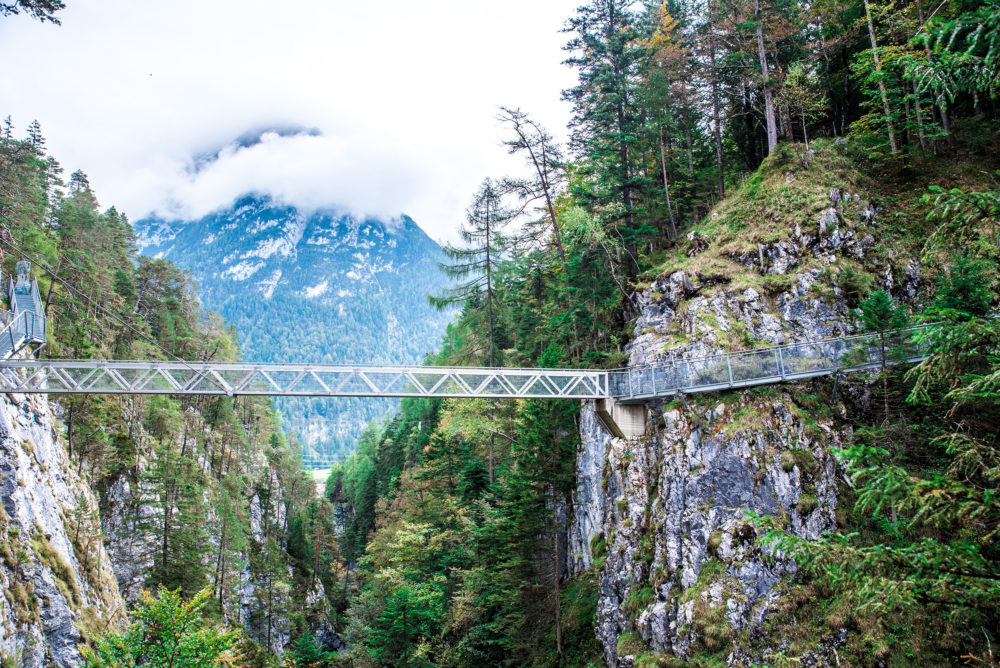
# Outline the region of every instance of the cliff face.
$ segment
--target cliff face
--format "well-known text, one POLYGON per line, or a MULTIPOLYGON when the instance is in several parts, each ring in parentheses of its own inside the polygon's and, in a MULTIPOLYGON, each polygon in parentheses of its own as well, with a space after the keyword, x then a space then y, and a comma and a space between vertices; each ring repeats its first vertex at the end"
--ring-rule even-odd
POLYGON ((82 662, 77 646, 83 641, 85 632, 99 627, 98 619, 111 620, 122 614, 125 607, 102 539, 97 500, 89 487, 70 466, 59 430, 55 428, 47 400, 41 396, 8 395, 0 400, 0 583, 5 595, 0 600, 0 654, 4 666, 75 666, 82 662))
MULTIPOLYGON (((576 489, 569 531, 569 573, 600 569, 596 631, 609 666, 631 666, 642 654, 706 658, 742 666, 758 663, 779 647, 759 633, 763 622, 778 605, 784 581, 795 572, 795 563, 761 547, 753 515, 767 515, 800 536, 814 538, 836 527, 838 487, 847 484, 831 452, 850 439, 851 430, 830 378, 798 386, 773 386, 650 404, 647 436, 628 441, 609 437, 589 406, 583 409, 576 489)), ((917 295, 919 265, 903 256, 877 257, 868 224, 879 211, 857 194, 827 186, 806 216, 783 226, 777 214, 756 232, 707 235, 692 233, 685 253, 635 298, 635 336, 628 350, 632 365, 840 335, 853 331, 850 309, 856 276, 878 276, 867 287, 879 284, 906 301, 917 295)), ((819 654, 833 653, 844 631, 830 628, 829 637, 817 644, 819 654)), ((791 168, 768 177, 789 185, 801 169, 791 168)), ((727 216, 726 203, 713 216, 727 216)))
MULTIPOLYGON (((596 630, 608 665, 630 665, 627 657, 652 650, 687 658, 693 652, 729 655, 736 632, 762 622, 780 591, 775 587, 786 574, 794 573, 794 563, 766 554, 756 542, 758 532, 748 512, 776 517, 797 534, 813 538, 834 527, 838 479, 830 448, 840 446, 845 435, 834 426, 834 419, 815 421, 805 418, 788 392, 758 396, 742 395, 731 404, 655 407, 652 413, 660 426, 655 434, 640 440, 613 439, 601 448, 603 437, 585 433, 584 457, 596 457, 598 450, 606 461, 600 495, 605 502, 578 506, 572 532, 575 550, 603 560, 596 630), (601 521, 584 528, 595 514, 601 521)), ((578 564, 585 564, 588 558, 578 555, 578 564)))
MULTIPOLYGON (((223 618, 226 623, 242 628, 247 636, 279 656, 283 654, 291 639, 294 617, 304 618, 322 634, 331 635, 332 631, 327 622, 330 610, 323 584, 317 578, 307 587, 293 591, 288 583, 295 582, 296 572, 282 556, 282 569, 287 578, 279 579, 259 563, 262 554, 285 547, 287 522, 287 494, 262 455, 245 462, 247 480, 267 481, 264 491, 272 502, 262 501, 262 491, 255 491, 246 498, 237 497, 233 500, 235 513, 246 520, 246 528, 236 530, 245 533, 246 544, 235 555, 231 548, 223 551, 232 575, 226 578, 228 595, 224 603, 223 618)), ((125 475, 119 475, 104 491, 102 521, 106 537, 106 544, 123 597, 131 604, 137 601, 142 591, 149 588, 148 579, 155 566, 154 556, 159 548, 158 521, 150 521, 156 514, 156 498, 153 491, 125 475)), ((217 513, 210 504, 216 482, 210 462, 202 460, 208 475, 205 479, 204 502, 208 509, 205 520, 208 531, 206 538, 209 548, 204 551, 203 565, 215 577, 221 562, 216 561, 220 552, 220 537, 224 531, 233 532, 233 528, 223 526, 217 513)))
MULTIPOLYGON (((129 607, 149 585, 161 536, 157 533, 155 490, 145 489, 142 476, 121 475, 101 481, 101 499, 88 480, 80 476, 69 460, 63 432, 46 397, 39 395, 8 395, 0 400, 0 556, 0 657, 3 667, 74 666, 83 664, 78 646, 108 625, 123 621, 129 607)), ((247 636, 280 656, 288 644, 296 623, 308 625, 336 641, 327 621, 330 611, 323 585, 318 579, 302 586, 285 551, 289 496, 267 458, 262 455, 242 463, 247 481, 257 481, 248 498, 234 497, 233 512, 246 519, 246 542, 237 554, 230 545, 225 551, 229 570, 224 620, 245 629, 247 636), (271 554, 277 565, 260 563, 261 554, 271 554), (265 492, 271 503, 261 500, 265 492)), ((206 541, 203 567, 214 575, 220 539, 220 519, 209 503, 217 484, 209 463, 204 461, 206 472, 204 489, 206 541)))

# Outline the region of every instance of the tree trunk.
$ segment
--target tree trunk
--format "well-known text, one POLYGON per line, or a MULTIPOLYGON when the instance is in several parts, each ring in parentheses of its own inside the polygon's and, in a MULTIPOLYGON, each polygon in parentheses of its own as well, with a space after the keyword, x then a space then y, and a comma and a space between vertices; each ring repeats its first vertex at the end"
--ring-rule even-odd
POLYGON ((225 614, 223 594, 224 584, 224 573, 225 565, 224 548, 226 536, 226 523, 223 519, 219 541, 219 550, 217 562, 216 581, 218 589, 218 597, 221 613, 225 619, 225 614))
POLYGON ((75 403, 71 401, 70 402, 68 414, 67 433, 67 447, 69 460, 72 460, 73 454, 73 441, 74 423, 75 403))
MULTIPOLYGON (((489 341, 489 364, 491 368, 496 366, 494 339, 494 320, 491 275, 492 271, 491 252, 491 224, 489 206, 489 202, 487 199, 485 220, 486 226, 486 264, 488 325, 489 329, 488 337, 489 341)), ((491 433, 489 448, 489 480, 491 487, 495 481, 494 454, 495 442, 491 433)), ((489 414, 492 422, 493 416, 493 407, 491 403, 489 414)))
POLYGON ((49 308, 53 294, 54 287, 57 281, 57 277, 63 260, 63 256, 60 256, 53 272, 52 271, 50 286, 47 292, 43 312, 45 318, 48 319, 49 315, 49 308))
POLYGON ((676 223, 671 203, 670 196, 669 179, 667 169, 663 136, 663 131, 662 124, 658 122, 660 157, 665 196, 672 233, 672 238, 677 238, 678 234, 676 223))
POLYGON ((717 181, 718 195, 720 200, 724 198, 725 194, 723 152, 721 136, 719 85, 716 63, 714 27, 709 23, 708 28, 710 32, 709 44, 710 50, 710 61, 712 72, 712 99, 713 131, 715 147, 717 168, 717 181))
POLYGON ((561 659, 563 655, 563 646, 561 632, 561 603, 559 582, 560 568, 558 523, 558 510, 556 499, 555 487, 553 486, 551 491, 553 512, 553 567, 552 584, 554 600, 555 633, 557 650, 557 654, 561 659))
POLYGON ((843 78, 842 82, 844 99, 842 103, 841 126, 840 134, 845 137, 847 133, 847 125, 848 101, 850 98, 850 84, 849 73, 850 69, 849 60, 846 47, 842 47, 841 52, 843 78))
POLYGON ((548 177, 548 169, 543 154, 541 164, 536 156, 531 144, 522 132, 519 126, 515 126, 515 130, 527 148, 542 187, 553 233, 553 239, 561 262, 565 268, 566 259, 552 198, 551 188, 548 177))
MULTIPOLYGON (((625 76, 617 59, 612 58, 612 63, 617 91, 616 115, 618 128, 619 144, 619 157, 621 164, 621 178, 622 200, 624 208, 624 223, 627 230, 631 232, 634 226, 634 205, 629 158, 628 146, 624 138, 626 134, 626 116, 625 105, 626 95, 624 82, 625 76)), ((638 273, 637 247, 635 241, 630 235, 625 244, 625 248, 629 262, 629 274, 634 275, 638 273)), ((610 27, 616 25, 616 10, 614 2, 608 2, 608 27, 608 42, 616 38, 610 27)))
POLYGON ((925 132, 923 120, 923 114, 919 97, 919 92, 917 84, 914 79, 912 82, 912 87, 914 95, 914 103, 916 119, 918 130, 918 137, 921 150, 926 151, 926 147, 925 132))
POLYGON ((911 121, 911 107, 909 98, 904 95, 904 105, 905 121, 904 132, 907 146, 913 146, 914 143, 912 129, 913 124, 911 121))
POLYGON ((692 120, 689 113, 685 113, 685 140, 689 174, 693 183, 695 175, 695 170, 693 156, 693 144, 691 130, 692 120))
POLYGON ((741 91, 741 99, 743 103, 744 113, 741 114, 744 121, 744 131, 746 135, 746 142, 744 146, 744 155, 747 165, 753 165, 759 163, 758 159, 757 144, 755 140, 755 126, 750 112, 751 108, 749 97, 749 93, 745 82, 741 81, 740 85, 741 91))
POLYGON ((881 61, 878 52, 877 42, 869 4, 868 0, 864 0, 864 5, 868 29, 873 55, 873 59, 878 77, 878 82, 879 90, 884 112, 891 152, 895 154, 898 150, 888 97, 885 85, 881 75, 881 61))
MULTIPOLYGON (((946 136, 946 140, 949 145, 954 145, 954 138, 951 132, 947 111, 944 105, 938 104, 936 106, 940 114, 941 124, 946 136)), ((916 4, 918 15, 918 19, 921 26, 923 26, 925 20, 924 18, 921 1, 917 0, 916 4)), ((925 56, 929 62, 932 58, 932 54, 929 45, 925 42, 924 46, 925 56)))
MULTIPOLYGON (((273 618, 273 575, 269 573, 268 578, 268 591, 267 614, 267 650, 272 651, 271 641, 273 618)), ((272 564, 268 564, 268 568, 272 568, 272 564)))
POLYGON ((313 573, 310 587, 314 587, 318 572, 319 564, 321 525, 318 519, 316 521, 316 529, 314 539, 314 554, 313 573))
POLYGON ((766 55, 763 34, 763 21, 760 13, 759 0, 754 0, 754 11, 756 19, 756 38, 758 50, 758 54, 764 82, 763 87, 765 103, 765 116, 767 131, 768 155, 773 151, 777 144, 777 130, 773 100, 773 95, 766 55))

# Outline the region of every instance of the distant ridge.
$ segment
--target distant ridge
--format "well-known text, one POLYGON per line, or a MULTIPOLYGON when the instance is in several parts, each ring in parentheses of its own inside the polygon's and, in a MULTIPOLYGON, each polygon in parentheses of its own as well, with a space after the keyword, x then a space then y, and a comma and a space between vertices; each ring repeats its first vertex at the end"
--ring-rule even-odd
MULTIPOLYGON (((232 205, 194 221, 171 221, 153 216, 134 223, 140 249, 145 255, 168 258, 192 273, 204 306, 220 312, 237 329, 244 358, 249 361, 303 360, 330 363, 362 362, 392 364, 415 363, 437 348, 449 316, 429 306, 426 295, 440 291, 447 281, 437 264, 442 255, 440 247, 407 215, 389 219, 359 218, 332 208, 305 213, 265 195, 249 194, 238 198, 232 205)), ((322 400, 287 398, 277 402, 288 427, 300 436, 308 463, 341 459, 352 449, 365 424, 386 414, 394 404, 389 400, 322 400)))

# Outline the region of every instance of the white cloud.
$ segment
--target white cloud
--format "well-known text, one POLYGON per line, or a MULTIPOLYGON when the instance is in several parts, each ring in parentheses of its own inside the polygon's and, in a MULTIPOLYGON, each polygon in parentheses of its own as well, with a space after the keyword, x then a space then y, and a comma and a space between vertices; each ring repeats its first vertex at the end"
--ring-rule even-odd
POLYGON ((251 190, 267 191, 304 206, 339 205, 355 211, 388 215, 408 213, 435 238, 452 237, 478 181, 522 168, 498 143, 501 132, 495 120, 498 105, 522 106, 556 133, 562 132, 569 113, 559 91, 573 82, 574 73, 561 64, 566 36, 558 32, 579 0, 427 0, 418 3, 395 0, 374 3, 292 0, 277 4, 259 1, 179 0, 167 3, 144 0, 73 0, 62 14, 63 26, 43 25, 21 16, 0 20, 0 62, 9 63, 0 82, 0 98, 20 128, 37 117, 54 155, 70 170, 86 170, 103 204, 116 204, 134 219, 156 209, 197 214, 228 203, 235 195, 251 190), (192 156, 214 152, 248 130, 292 125, 320 129, 322 136, 268 137, 260 144, 244 150, 224 150, 218 161, 193 174, 192 156))

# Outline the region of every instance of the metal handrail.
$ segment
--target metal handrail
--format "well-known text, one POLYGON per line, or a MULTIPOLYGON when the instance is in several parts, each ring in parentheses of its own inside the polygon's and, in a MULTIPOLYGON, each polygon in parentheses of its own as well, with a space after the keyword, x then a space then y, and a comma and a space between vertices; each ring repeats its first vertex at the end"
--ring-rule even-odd
MULTIPOLYGON (((936 323, 896 330, 830 338, 692 358, 611 371, 592 369, 508 368, 214 362, 35 359, 5 359, 0 362, 0 392, 139 394, 209 394, 213 395, 445 397, 601 399, 611 397, 625 403, 689 393, 705 392, 781 382, 918 361, 926 357, 926 344, 918 335, 936 323)), ((19 334, 36 336, 39 324, 44 332, 44 317, 24 310, 0 334, 0 347, 6 335, 13 351, 20 343, 19 334)))
POLYGON ((937 323, 932 323, 902 329, 799 342, 756 349, 680 359, 611 371, 609 380, 614 397, 625 400, 677 395, 684 392, 697 392, 756 385, 873 368, 878 366, 917 361, 924 358, 923 347, 917 335, 937 323), (881 350, 886 339, 890 340, 884 361, 881 350))
POLYGON ((32 279, 31 292, 32 299, 37 308, 36 313, 42 314, 40 312, 42 304, 42 300, 40 296, 37 279, 32 279))
MULTIPOLYGON (((738 351, 725 352, 688 358, 678 361, 685 362, 692 362, 745 354, 766 352, 806 345, 817 345, 840 341, 850 341, 879 336, 900 333, 924 331, 941 323, 936 322, 880 332, 867 332, 839 337, 830 337, 822 339, 816 339, 738 351)), ((611 370, 611 372, 622 372, 645 367, 669 366, 677 363, 678 360, 666 360, 633 367, 619 367, 611 370)))
POLYGON ((15 314, 8 324, 0 331, 0 359, 6 359, 17 351, 21 342, 26 338, 28 329, 27 322, 29 312, 24 311, 15 314), (20 322, 22 327, 17 327, 20 322), (9 340, 9 347, 6 345, 9 340), (20 336, 15 338, 18 333, 20 336))
POLYGON ((26 343, 44 343, 46 339, 46 321, 42 312, 40 292, 37 283, 37 279, 32 281, 29 293, 32 308, 24 308, 17 303, 16 286, 12 276, 0 277, 0 286, 7 279, 7 295, 11 311, 3 319, 6 323, 0 333, 0 358, 7 359, 13 355, 26 343))

